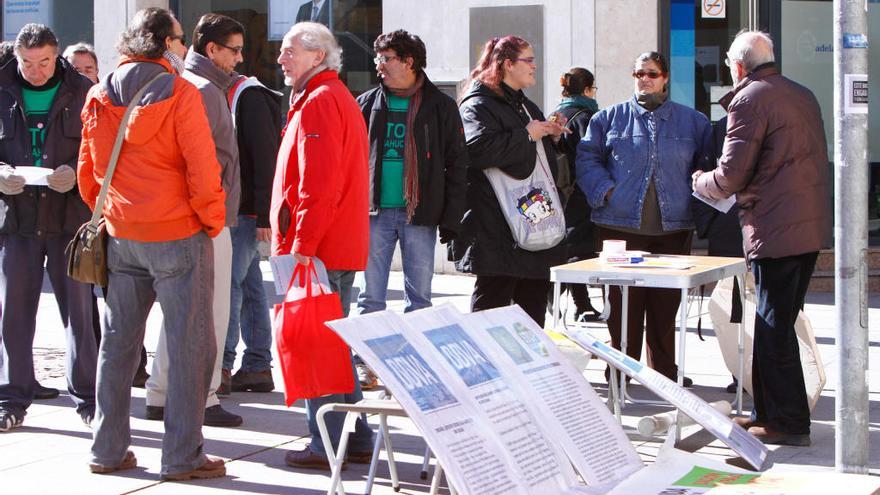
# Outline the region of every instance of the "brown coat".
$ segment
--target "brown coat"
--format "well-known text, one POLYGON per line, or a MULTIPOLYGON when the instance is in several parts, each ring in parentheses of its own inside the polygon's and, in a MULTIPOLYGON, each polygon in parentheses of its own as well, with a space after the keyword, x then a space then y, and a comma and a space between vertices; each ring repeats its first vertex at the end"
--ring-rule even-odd
POLYGON ((774 65, 768 64, 759 68, 742 81, 719 102, 728 110, 728 125, 722 153, 716 169, 699 177, 695 189, 705 196, 721 199, 736 193, 743 235, 744 251, 749 259, 777 258, 817 251, 831 244, 831 217, 830 170, 821 112, 815 96, 806 88, 782 76, 774 65))

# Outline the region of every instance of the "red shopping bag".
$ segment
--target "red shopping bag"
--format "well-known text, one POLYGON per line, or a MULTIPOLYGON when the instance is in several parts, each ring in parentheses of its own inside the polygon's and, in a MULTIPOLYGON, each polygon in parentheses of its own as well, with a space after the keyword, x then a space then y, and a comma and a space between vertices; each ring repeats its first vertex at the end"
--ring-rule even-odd
POLYGON ((352 393, 355 387, 349 347, 338 335, 325 325, 326 321, 342 318, 343 314, 338 294, 324 291, 318 282, 313 262, 307 267, 299 263, 294 270, 285 299, 281 304, 275 305, 274 330, 285 388, 285 402, 288 407, 301 398, 313 398, 336 393, 352 393), (297 300, 293 294, 296 280, 305 284, 306 296, 297 300), (313 276, 320 293, 312 294, 313 276))

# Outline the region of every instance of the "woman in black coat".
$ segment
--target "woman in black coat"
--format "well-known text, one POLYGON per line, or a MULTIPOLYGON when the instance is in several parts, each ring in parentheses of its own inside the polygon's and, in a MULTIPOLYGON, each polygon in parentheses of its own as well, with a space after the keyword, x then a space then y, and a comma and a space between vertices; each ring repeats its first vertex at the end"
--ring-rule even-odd
MULTIPOLYGON (((561 139, 558 144, 559 151, 564 155, 571 187, 563 188, 563 193, 567 195, 564 208, 567 232, 565 241, 568 249, 568 262, 572 262, 596 257, 596 244, 593 224, 590 218, 591 209, 584 194, 575 182, 575 162, 577 145, 586 132, 590 119, 598 110, 598 105, 595 99, 596 91, 594 75, 586 68, 574 67, 561 76, 562 98, 555 112, 564 118, 565 126, 572 131, 561 139)), ((575 321, 599 321, 599 312, 592 306, 588 293, 587 286, 583 284, 565 284, 564 288, 568 290, 575 304, 575 321)))
MULTIPOLYGON (((468 167, 467 210, 462 220, 461 234, 449 244, 449 255, 459 271, 477 275, 471 306, 472 312, 517 303, 540 325, 544 324, 549 286, 549 268, 565 261, 565 243, 540 251, 526 251, 516 244, 491 185, 483 171, 495 167, 516 179, 523 180, 531 175, 536 166, 537 146, 543 146, 551 172, 555 179, 557 172, 554 143, 565 130, 560 123, 546 121, 540 109, 523 94, 522 90, 535 84, 536 65, 532 47, 523 39, 513 36, 488 40, 478 64, 471 74, 473 81, 463 96, 460 107, 470 162, 468 167)), ((561 215, 561 205, 551 205, 552 214, 561 215)))

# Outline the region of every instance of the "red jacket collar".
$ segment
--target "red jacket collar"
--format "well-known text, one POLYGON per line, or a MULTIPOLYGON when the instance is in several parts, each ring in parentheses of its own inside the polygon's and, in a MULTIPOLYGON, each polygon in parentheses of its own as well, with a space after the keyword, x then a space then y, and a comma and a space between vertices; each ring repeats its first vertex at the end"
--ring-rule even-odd
POLYGON ((291 95, 291 111, 306 99, 309 94, 319 86, 328 81, 334 80, 338 80, 338 72, 329 69, 326 69, 316 74, 310 78, 306 84, 304 89, 298 93, 291 95))

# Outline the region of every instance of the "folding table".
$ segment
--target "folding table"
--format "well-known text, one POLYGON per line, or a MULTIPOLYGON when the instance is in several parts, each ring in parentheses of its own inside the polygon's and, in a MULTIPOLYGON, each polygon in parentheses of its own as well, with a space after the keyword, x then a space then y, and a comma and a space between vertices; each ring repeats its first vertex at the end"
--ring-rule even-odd
MULTIPOLYGON (((740 287, 744 287, 743 277, 747 270, 744 258, 679 255, 658 255, 664 260, 671 260, 692 266, 685 269, 663 268, 637 264, 623 266, 607 264, 596 258, 552 267, 550 278, 554 282, 553 301, 553 328, 558 324, 561 284, 570 283, 620 286, 622 294, 621 352, 626 352, 627 334, 628 289, 633 286, 651 288, 672 288, 681 290, 679 336, 677 357, 678 371, 678 384, 683 386, 687 321, 687 296, 690 289, 733 276, 739 279, 740 287)), ((617 373, 612 373, 612 398, 616 416, 620 417, 620 408, 624 407, 627 398, 634 402, 638 402, 627 396, 625 379, 621 379, 618 385, 614 379, 617 373)), ((741 322, 738 347, 739 363, 739 376, 743 376, 744 358, 744 330, 741 322)), ((736 401, 738 414, 742 414, 742 380, 738 380, 736 401)), ((647 260, 658 259, 650 256, 647 260)))

